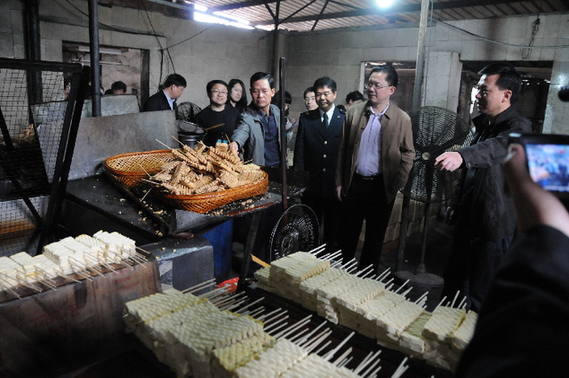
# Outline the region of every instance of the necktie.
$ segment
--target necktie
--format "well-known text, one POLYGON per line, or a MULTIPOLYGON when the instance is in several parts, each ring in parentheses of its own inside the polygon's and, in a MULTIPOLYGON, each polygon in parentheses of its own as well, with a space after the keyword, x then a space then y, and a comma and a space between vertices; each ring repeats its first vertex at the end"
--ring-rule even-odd
POLYGON ((325 113, 323 117, 323 122, 326 128, 327 126, 328 128, 329 123, 328 121, 328 117, 326 113, 325 113))

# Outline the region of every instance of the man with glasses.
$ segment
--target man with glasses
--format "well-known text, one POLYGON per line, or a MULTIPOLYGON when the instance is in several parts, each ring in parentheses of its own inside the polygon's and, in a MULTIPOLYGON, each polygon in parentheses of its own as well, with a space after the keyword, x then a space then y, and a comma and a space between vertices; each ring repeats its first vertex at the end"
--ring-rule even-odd
POLYGON ((346 115, 343 127, 336 170, 336 193, 338 200, 342 201, 342 220, 340 242, 344 262, 354 258, 364 219, 366 223, 365 239, 359 263, 361 269, 373 264, 374 272, 378 272, 381 257, 383 241, 398 190, 406 184, 415 155, 411 122, 408 114, 389 101, 398 84, 398 74, 392 66, 380 66, 373 68, 366 84, 368 101, 351 106, 346 115))
POLYGON ((239 117, 238 125, 231 138, 232 141, 230 145, 233 150, 243 149, 244 157, 244 161, 251 161, 255 164, 262 166, 277 167, 280 165, 280 142, 282 139, 280 133, 280 110, 276 105, 271 104, 271 100, 275 93, 275 83, 274 79, 270 74, 262 72, 256 72, 250 79, 250 91, 252 98, 252 102, 239 117))
POLYGON ((508 137, 511 132, 527 133, 531 131, 531 124, 528 119, 519 115, 513 105, 521 93, 522 79, 520 75, 513 67, 500 63, 485 66, 479 73, 481 77, 478 84, 477 103, 481 115, 472 120, 476 131, 470 146, 462 148, 457 151, 446 152, 436 158, 435 165, 442 170, 453 171, 459 168, 464 168, 458 196, 447 210, 447 219, 454 224, 452 252, 444 272, 445 284, 442 295, 454 295, 459 291, 468 298, 471 309, 478 312, 495 273, 511 243, 516 227, 517 221, 512 200, 504 190, 505 185, 501 165, 507 154, 508 137))
POLYGON ((295 145, 294 162, 295 169, 309 172, 309 183, 307 191, 302 194, 302 201, 313 209, 323 227, 324 240, 327 252, 334 252, 339 249, 338 240, 338 229, 340 209, 340 205, 336 199, 335 180, 336 163, 342 127, 346 111, 335 106, 334 102, 337 95, 337 86, 335 81, 328 77, 321 77, 315 81, 313 87, 318 108, 301 114, 295 145))
POLYGON ((208 130, 203 142, 209 146, 214 146, 218 140, 227 141, 232 134, 236 127, 239 112, 236 108, 226 105, 228 96, 228 84, 221 80, 213 80, 207 83, 206 88, 210 104, 196 115, 195 122, 203 128, 208 130))

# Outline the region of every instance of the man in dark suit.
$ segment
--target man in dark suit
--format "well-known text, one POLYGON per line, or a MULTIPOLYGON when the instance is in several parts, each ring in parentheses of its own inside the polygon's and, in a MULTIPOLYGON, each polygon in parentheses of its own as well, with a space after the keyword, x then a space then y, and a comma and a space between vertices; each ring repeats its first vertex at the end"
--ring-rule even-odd
POLYGON ((143 108, 143 111, 153 111, 172 110, 176 111, 176 117, 177 115, 177 108, 176 101, 182 94, 187 84, 185 78, 178 74, 170 74, 166 79, 160 90, 155 94, 148 98, 143 108))
POLYGON ((334 104, 337 94, 336 82, 328 77, 322 77, 316 80, 313 87, 318 108, 304 113, 300 117, 294 152, 294 165, 296 169, 309 172, 309 182, 308 189, 303 195, 303 202, 314 210, 324 230, 324 240, 327 251, 335 251, 339 248, 337 240, 340 204, 335 197, 335 183, 334 178, 341 131, 346 111, 338 109, 334 104))
POLYGON ((337 197, 343 204, 341 245, 344 261, 352 259, 355 254, 364 218, 366 222, 365 242, 361 254, 359 265, 362 269, 373 263, 374 272, 378 271, 385 234, 398 190, 405 186, 415 157, 411 120, 408 114, 389 101, 398 83, 397 71, 391 66, 379 66, 373 68, 366 84, 369 100, 350 107, 346 115, 342 133, 336 173, 337 197))

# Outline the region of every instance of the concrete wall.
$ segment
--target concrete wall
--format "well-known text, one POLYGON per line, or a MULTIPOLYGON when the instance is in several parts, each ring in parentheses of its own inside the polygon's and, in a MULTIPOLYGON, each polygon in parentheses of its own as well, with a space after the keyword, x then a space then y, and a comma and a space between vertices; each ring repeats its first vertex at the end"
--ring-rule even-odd
MULTIPOLYGON (((148 13, 152 26, 149 22, 145 12, 128 8, 99 6, 99 21, 100 25, 99 42, 101 46, 112 46, 149 50, 150 94, 155 93, 160 83, 170 73, 176 72, 184 76, 188 82, 188 87, 178 102, 191 101, 203 107, 209 103, 206 94, 206 83, 214 78, 228 81, 232 78, 238 78, 248 83, 250 75, 257 71, 268 71, 271 66, 272 37, 270 33, 265 31, 254 31, 201 23, 183 19, 170 17, 154 12, 148 13), (169 55, 165 53, 163 58, 160 49, 169 47, 169 55), (151 35, 153 28, 158 36, 151 35)), ((89 43, 88 18, 77 9, 88 15, 87 1, 70 0, 72 5, 65 1, 45 1, 40 1, 40 16, 41 52, 43 60, 62 61, 63 52, 62 47, 63 42, 89 43)), ((0 57, 25 59, 22 17, 23 7, 20 0, 8 0, 0 2, 0 57)))
MULTIPOLYGON (((552 78, 543 132, 569 133, 569 103, 561 103, 556 96, 560 86, 569 84, 569 13, 549 15, 540 15, 541 22, 539 31, 535 37, 529 57, 519 46, 529 43, 535 16, 521 17, 506 17, 497 19, 456 21, 447 24, 435 23, 429 30, 423 105, 443 106, 455 111, 460 79, 461 61, 540 61, 553 61, 552 78)), ((365 28, 293 34, 288 37, 288 87, 294 99, 291 109, 291 115, 304 110, 301 98, 303 90, 320 76, 329 76, 336 80, 338 87, 338 103, 342 103, 347 93, 359 87, 363 61, 374 61, 415 62, 417 53, 418 25, 409 24, 399 28, 365 28)))

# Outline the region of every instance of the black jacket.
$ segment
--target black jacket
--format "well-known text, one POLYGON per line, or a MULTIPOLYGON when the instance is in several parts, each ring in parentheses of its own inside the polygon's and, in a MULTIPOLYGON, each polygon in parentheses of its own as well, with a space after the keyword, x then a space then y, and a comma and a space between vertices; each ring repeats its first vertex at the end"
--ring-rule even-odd
POLYGON ((301 115, 296 138, 294 154, 294 165, 296 169, 309 172, 309 180, 308 193, 315 196, 320 196, 328 198, 335 198, 335 174, 342 129, 346 111, 335 107, 332 117, 327 128, 321 121, 319 109, 306 112, 301 115))
POLYGON ((494 124, 489 124, 486 117, 482 115, 472 120, 477 130, 470 146, 458 150, 464 161, 464 170, 460 186, 459 195, 455 209, 455 215, 458 222, 468 222, 473 236, 482 237, 487 240, 496 241, 513 235, 517 222, 512 201, 505 191, 505 183, 501 167, 502 162, 507 154, 508 135, 513 132, 527 133, 531 132, 531 123, 527 118, 520 116, 513 107, 510 107, 496 117, 494 124))
POLYGON ((473 337, 463 354, 456 373, 456 377, 486 378, 493 377, 567 377, 569 370, 569 322, 569 283, 567 279, 569 275, 569 238, 558 230, 548 226, 537 226, 530 229, 513 245, 496 277, 482 306, 473 337))
MULTIPOLYGON (((148 98, 148 99, 143 108, 143 111, 153 111, 172 110, 164 93, 161 89, 160 91, 148 98)), ((176 101, 174 101, 174 107, 173 105, 177 117, 177 108, 176 101)))

